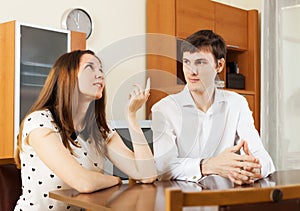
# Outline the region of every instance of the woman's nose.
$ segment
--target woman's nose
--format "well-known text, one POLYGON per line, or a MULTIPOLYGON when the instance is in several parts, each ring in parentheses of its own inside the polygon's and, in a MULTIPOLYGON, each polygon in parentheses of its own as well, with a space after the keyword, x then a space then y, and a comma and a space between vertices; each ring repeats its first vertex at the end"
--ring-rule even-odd
POLYGON ((104 80, 104 75, 102 74, 99 74, 95 75, 96 80, 97 79, 101 79, 104 80))

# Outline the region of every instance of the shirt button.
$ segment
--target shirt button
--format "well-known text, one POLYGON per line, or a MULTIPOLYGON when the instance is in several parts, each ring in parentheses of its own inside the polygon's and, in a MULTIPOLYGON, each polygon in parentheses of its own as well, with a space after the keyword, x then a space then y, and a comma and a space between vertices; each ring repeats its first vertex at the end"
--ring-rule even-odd
POLYGON ((191 177, 194 179, 196 179, 196 176, 191 177))

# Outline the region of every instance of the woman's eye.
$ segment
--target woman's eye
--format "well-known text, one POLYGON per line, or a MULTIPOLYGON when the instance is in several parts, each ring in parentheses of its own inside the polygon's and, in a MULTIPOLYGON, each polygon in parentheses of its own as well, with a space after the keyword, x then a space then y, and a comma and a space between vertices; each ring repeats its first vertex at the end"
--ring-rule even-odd
POLYGON ((92 66, 93 65, 88 65, 87 64, 86 69, 91 69, 93 72, 94 70, 92 66))

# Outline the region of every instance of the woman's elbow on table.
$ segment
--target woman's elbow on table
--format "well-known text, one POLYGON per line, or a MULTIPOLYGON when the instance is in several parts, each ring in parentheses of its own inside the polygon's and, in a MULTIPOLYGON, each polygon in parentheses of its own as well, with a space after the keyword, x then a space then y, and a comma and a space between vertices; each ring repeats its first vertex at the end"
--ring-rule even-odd
POLYGON ((154 183, 156 181, 157 177, 151 177, 153 178, 149 178, 140 180, 141 183, 146 184, 154 183))
POLYGON ((150 173, 149 171, 147 174, 145 174, 129 175, 129 178, 134 180, 137 181, 138 181, 145 184, 149 183, 153 183, 157 178, 157 174, 156 170, 152 170, 154 171, 150 173))

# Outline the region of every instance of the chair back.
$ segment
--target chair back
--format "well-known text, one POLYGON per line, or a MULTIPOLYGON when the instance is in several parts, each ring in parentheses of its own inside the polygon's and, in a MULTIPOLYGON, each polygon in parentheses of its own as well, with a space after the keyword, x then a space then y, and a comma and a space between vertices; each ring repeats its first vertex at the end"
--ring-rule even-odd
POLYGON ((15 164, 0 164, 0 210, 3 211, 13 211, 17 201, 22 192, 21 185, 21 170, 17 168, 15 164))
POLYGON ((165 188, 165 201, 166 211, 182 211, 184 207, 205 206, 219 206, 219 211, 226 210, 241 210, 245 211, 254 210, 261 210, 259 208, 264 208, 264 211, 295 210, 299 210, 300 190, 300 184, 293 185, 275 186, 265 187, 261 188, 261 187, 236 188, 220 190, 206 190, 195 192, 186 192, 179 188, 165 188), (256 204, 257 206, 255 209, 251 204, 256 204), (290 209, 286 209, 283 207, 293 207, 290 209))

